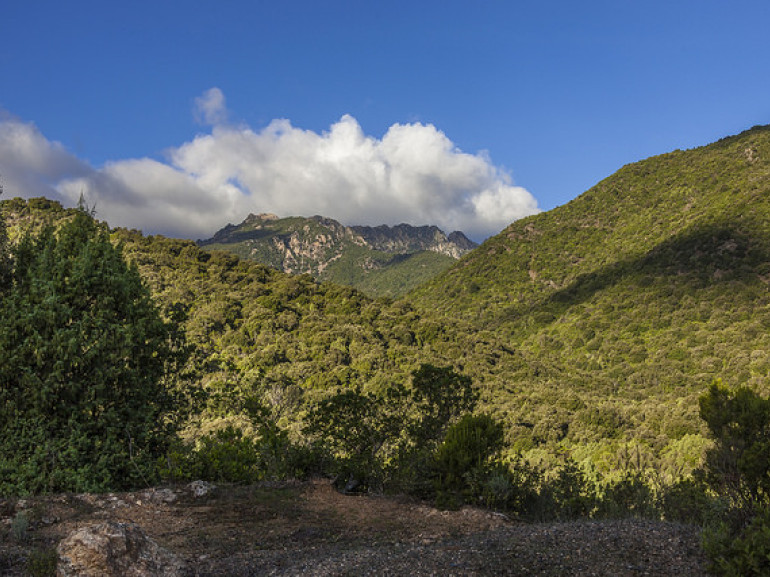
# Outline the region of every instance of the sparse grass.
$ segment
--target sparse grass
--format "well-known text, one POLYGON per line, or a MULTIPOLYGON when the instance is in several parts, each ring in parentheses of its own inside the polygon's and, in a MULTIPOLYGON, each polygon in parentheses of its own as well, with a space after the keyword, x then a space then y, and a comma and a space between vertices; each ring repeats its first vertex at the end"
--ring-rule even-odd
POLYGON ((56 574, 57 562, 57 553, 55 548, 48 548, 40 549, 36 548, 31 551, 27 560, 25 568, 26 574, 30 577, 52 577, 56 574))
POLYGON ((19 543, 25 543, 29 538, 29 533, 28 533, 30 525, 29 514, 25 511, 21 511, 15 515, 11 523, 11 527, 10 528, 12 537, 19 543))

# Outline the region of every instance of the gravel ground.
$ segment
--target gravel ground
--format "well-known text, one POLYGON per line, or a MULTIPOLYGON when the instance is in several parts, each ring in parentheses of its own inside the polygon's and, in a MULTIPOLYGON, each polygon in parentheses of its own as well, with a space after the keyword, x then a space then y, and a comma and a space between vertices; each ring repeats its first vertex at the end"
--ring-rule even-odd
POLYGON ((242 556, 199 562, 189 575, 203 576, 226 575, 241 576, 264 575, 287 576, 303 575, 322 576, 358 575, 363 576, 467 576, 471 575, 546 576, 672 576, 682 577, 707 575, 698 545, 698 532, 689 527, 641 520, 518 525, 432 541, 415 540, 390 544, 366 544, 352 547, 336 544, 303 545, 295 542, 287 543, 285 549, 249 553, 242 556))
POLYGON ((0 575, 23 576, 26 559, 35 551, 52 550, 61 539, 77 527, 109 519, 136 522, 152 538, 185 561, 189 577, 239 576, 402 576, 469 576, 473 575, 546 576, 670 576, 685 577, 706 575, 697 527, 639 519, 531 524, 512 520, 492 512, 471 508, 454 511, 440 511, 411 499, 369 496, 349 497, 338 494, 324 481, 273 486, 221 487, 197 498, 187 487, 112 495, 63 495, 16 502, 0 500, 0 575), (12 532, 13 519, 22 511, 30 518, 29 530, 23 540, 12 532))

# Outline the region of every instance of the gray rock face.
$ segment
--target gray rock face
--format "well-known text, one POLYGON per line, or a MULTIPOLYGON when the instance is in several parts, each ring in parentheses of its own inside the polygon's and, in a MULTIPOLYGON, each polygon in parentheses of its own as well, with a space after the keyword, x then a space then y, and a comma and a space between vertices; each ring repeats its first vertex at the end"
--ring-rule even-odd
POLYGON ((58 558, 57 577, 183 577, 183 563, 171 553, 160 546, 147 536, 137 524, 110 521, 77 529, 60 543, 57 549, 58 558))

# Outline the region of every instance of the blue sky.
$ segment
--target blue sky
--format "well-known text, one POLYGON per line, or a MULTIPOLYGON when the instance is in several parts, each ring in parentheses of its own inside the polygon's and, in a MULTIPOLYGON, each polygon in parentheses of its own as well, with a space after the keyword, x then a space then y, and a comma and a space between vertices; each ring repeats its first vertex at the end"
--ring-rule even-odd
POLYGON ((625 164, 678 148, 692 148, 770 121, 770 1, 478 1, 245 1, 63 2, 5 1, 0 22, 0 159, 4 197, 48 195, 70 204, 83 192, 109 224, 200 239, 252 212, 332 216, 350 224, 437 224, 446 229, 461 228, 479 240, 498 231, 516 217, 564 204, 625 164))

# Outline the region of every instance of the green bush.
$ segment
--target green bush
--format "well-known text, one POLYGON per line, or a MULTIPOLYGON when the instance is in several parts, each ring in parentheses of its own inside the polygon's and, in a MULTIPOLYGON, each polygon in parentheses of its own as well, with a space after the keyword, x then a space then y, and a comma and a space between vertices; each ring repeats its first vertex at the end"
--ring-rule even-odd
POLYGON ((466 415, 449 428, 443 441, 434 454, 433 473, 437 492, 462 492, 469 489, 469 476, 483 474, 488 469, 490 458, 502 448, 503 436, 503 426, 488 415, 466 415))
POLYGON ((252 483, 260 479, 260 473, 261 457, 259 448, 253 439, 244 436, 241 430, 234 427, 229 426, 224 429, 213 432, 203 437, 195 451, 193 462, 193 467, 196 473, 195 477, 206 480, 247 484, 252 483))
POLYGON ((716 381, 710 387, 708 392, 700 398, 700 413, 715 441, 714 447, 706 453, 705 479, 715 491, 729 498, 735 507, 743 510, 750 516, 758 506, 770 504, 770 399, 765 399, 746 387, 739 387, 732 390, 716 381))
POLYGON ((765 576, 770 573, 770 511, 765 510, 754 516, 747 526, 737 531, 727 522, 723 521, 704 528, 702 540, 704 551, 710 561, 710 569, 714 574, 729 577, 756 577, 765 576))
POLYGON ((368 488, 382 488, 386 455, 392 451, 401 429, 399 416, 388 412, 385 405, 375 395, 363 392, 359 389, 343 390, 322 401, 309 413, 305 434, 325 448, 329 452, 330 463, 327 472, 335 476, 344 485, 352 482, 361 490, 368 488))
POLYGON ((160 476, 166 481, 181 482, 197 479, 218 482, 248 484, 267 479, 304 478, 312 471, 319 457, 313 448, 292 444, 283 432, 267 433, 263 428, 254 436, 248 435, 241 429, 232 425, 208 433, 193 443, 176 442, 164 458, 159 461, 160 476))
POLYGON ((592 514, 596 506, 597 497, 596 488, 587 475, 573 460, 569 459, 557 469, 555 475, 542 481, 539 491, 539 497, 536 510, 534 512, 539 519, 570 519, 580 517, 587 517, 592 514))
POLYGON ((56 573, 58 558, 56 548, 42 549, 37 548, 30 552, 25 565, 26 574, 30 577, 53 577, 56 573))
POLYGON ((604 485, 596 515, 608 517, 643 516, 656 516, 655 500, 653 490, 641 474, 637 473, 627 473, 620 478, 604 485))
POLYGON ((24 510, 15 515, 11 522, 11 534, 17 542, 26 542, 29 537, 29 531, 30 521, 28 515, 24 510))
POLYGON ((320 401, 309 411, 303 432, 310 441, 326 448, 329 458, 326 472, 334 475, 343 486, 356 485, 357 490, 381 490, 396 488, 424 497, 432 469, 432 453, 444 437, 448 428, 475 404, 477 396, 471 385, 471 379, 448 368, 424 364, 412 372, 408 385, 386 385, 376 392, 365 391, 358 387, 343 389, 320 401))
POLYGON ((703 533, 703 545, 714 572, 719 575, 734 576, 768 575, 770 565, 770 400, 761 397, 746 387, 730 390, 718 381, 712 384, 707 393, 700 398, 700 411, 716 443, 707 453, 703 477, 715 492, 727 502, 723 514, 707 526, 703 533))
POLYGON ((700 479, 681 479, 676 482, 663 488, 658 497, 658 506, 664 519, 678 522, 704 525, 714 513, 718 505, 714 496, 709 493, 708 488, 700 479))
POLYGON ((535 508, 538 499, 537 486, 540 480, 540 472, 521 460, 517 460, 507 465, 500 462, 493 462, 489 468, 484 473, 474 492, 479 497, 476 501, 491 509, 508 511, 523 516, 529 516, 535 508))

